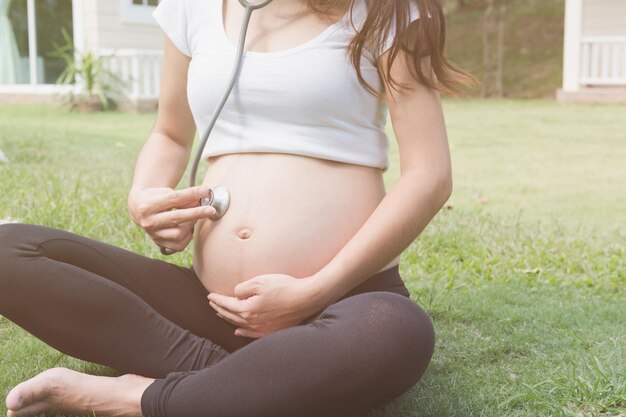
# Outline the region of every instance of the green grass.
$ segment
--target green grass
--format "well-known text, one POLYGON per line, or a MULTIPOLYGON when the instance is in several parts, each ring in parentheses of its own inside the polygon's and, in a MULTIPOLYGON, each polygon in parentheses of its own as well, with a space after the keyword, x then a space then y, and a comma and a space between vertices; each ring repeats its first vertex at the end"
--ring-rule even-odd
MULTIPOLYGON (((440 416, 578 416, 624 416, 626 412, 625 313, 626 267, 626 142, 625 106, 593 105, 562 106, 545 100, 443 101, 453 161, 454 191, 449 203, 402 255, 401 271, 414 300, 425 308, 433 319, 437 335, 436 353, 424 379, 407 393, 361 417, 440 416)), ((154 114, 130 115, 111 113, 81 115, 43 106, 0 105, 0 147, 13 162, 0 167, 0 216, 62 228, 151 256, 165 259, 126 215, 126 198, 135 157, 154 121, 154 114)), ((6 394, 12 386, 52 366, 65 366, 95 374, 117 375, 115 370, 62 355, 0 316, 0 395, 6 394)), ((384 179, 389 189, 399 176, 397 149, 392 139, 392 165, 384 179)), ((190 250, 166 259, 186 266, 191 260, 190 250)))

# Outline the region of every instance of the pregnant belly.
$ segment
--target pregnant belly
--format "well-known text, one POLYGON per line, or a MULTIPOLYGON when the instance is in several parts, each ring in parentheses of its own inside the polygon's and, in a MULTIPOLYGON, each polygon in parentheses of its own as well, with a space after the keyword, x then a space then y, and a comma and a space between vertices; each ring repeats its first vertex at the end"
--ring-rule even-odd
MULTIPOLYGON (((288 274, 298 278, 311 275, 328 263, 355 234, 375 209, 385 194, 382 171, 374 168, 288 154, 268 153, 238 153, 212 157, 202 184, 212 187, 223 185, 230 193, 230 206, 224 216, 217 220, 206 219, 197 222, 194 237, 193 267, 204 286, 210 291, 234 296, 234 286, 257 275, 272 273, 288 274)), ((399 262, 399 256, 381 269, 381 271, 399 262)))

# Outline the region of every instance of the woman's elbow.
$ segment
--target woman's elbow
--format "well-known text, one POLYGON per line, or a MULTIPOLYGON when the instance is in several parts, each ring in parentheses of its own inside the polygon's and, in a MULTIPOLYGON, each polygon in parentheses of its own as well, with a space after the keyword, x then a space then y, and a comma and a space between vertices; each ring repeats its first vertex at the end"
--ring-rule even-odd
POLYGON ((447 202, 451 195, 453 190, 453 180, 451 170, 447 169, 437 170, 430 167, 425 168, 423 167, 404 171, 402 177, 406 176, 409 183, 417 186, 421 193, 427 192, 429 201, 439 209, 447 202))
POLYGON ((442 180, 441 183, 442 192, 444 195, 445 200, 444 203, 448 200, 452 193, 453 189, 453 178, 451 173, 445 175, 442 180))
POLYGON ((453 181, 451 173, 447 173, 439 176, 436 187, 440 207, 443 207, 450 197, 452 193, 453 189, 453 181))

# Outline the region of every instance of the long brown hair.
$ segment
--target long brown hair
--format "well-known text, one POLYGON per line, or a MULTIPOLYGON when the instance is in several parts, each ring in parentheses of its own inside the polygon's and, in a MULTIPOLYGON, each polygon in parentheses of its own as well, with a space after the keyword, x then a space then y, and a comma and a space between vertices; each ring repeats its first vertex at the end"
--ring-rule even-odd
MULTIPOLYGON (((380 52, 395 20, 396 31, 386 67, 383 72, 384 83, 394 86, 407 87, 395 81, 390 75, 392 65, 401 50, 405 52, 412 76, 421 83, 445 95, 456 96, 462 92, 462 87, 475 85, 479 82, 473 75, 454 64, 444 55, 446 33, 445 16, 438 0, 307 0, 307 7, 315 13, 326 15, 331 11, 350 10, 356 1, 368 1, 367 16, 362 26, 349 45, 349 57, 356 70, 359 83, 373 95, 379 97, 385 92, 376 93, 372 86, 364 80, 359 66, 364 49, 371 48, 375 51, 380 52), (408 37, 409 7, 412 2, 416 2, 419 12, 415 31, 408 41, 408 46, 403 41, 408 37), (430 55, 430 64, 436 78, 424 73, 421 63, 422 58, 430 55)), ((381 65, 379 59, 376 65, 381 65)))

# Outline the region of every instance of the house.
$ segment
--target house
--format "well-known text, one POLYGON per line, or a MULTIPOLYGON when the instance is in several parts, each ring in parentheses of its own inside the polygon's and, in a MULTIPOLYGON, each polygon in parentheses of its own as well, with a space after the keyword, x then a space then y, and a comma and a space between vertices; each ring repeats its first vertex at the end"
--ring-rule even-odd
POLYGON ((563 85, 557 92, 557 100, 562 101, 587 101, 626 102, 626 0, 566 0, 564 48, 563 85))
POLYGON ((0 0, 0 102, 53 102, 56 94, 74 90, 72 86, 56 84, 56 80, 65 67, 62 60, 48 55, 58 45, 65 44, 61 31, 62 26, 67 29, 77 50, 108 57, 106 66, 114 70, 129 82, 126 94, 129 100, 121 106, 126 109, 142 110, 155 108, 159 93, 159 84, 162 58, 163 32, 151 16, 158 0, 0 0))

